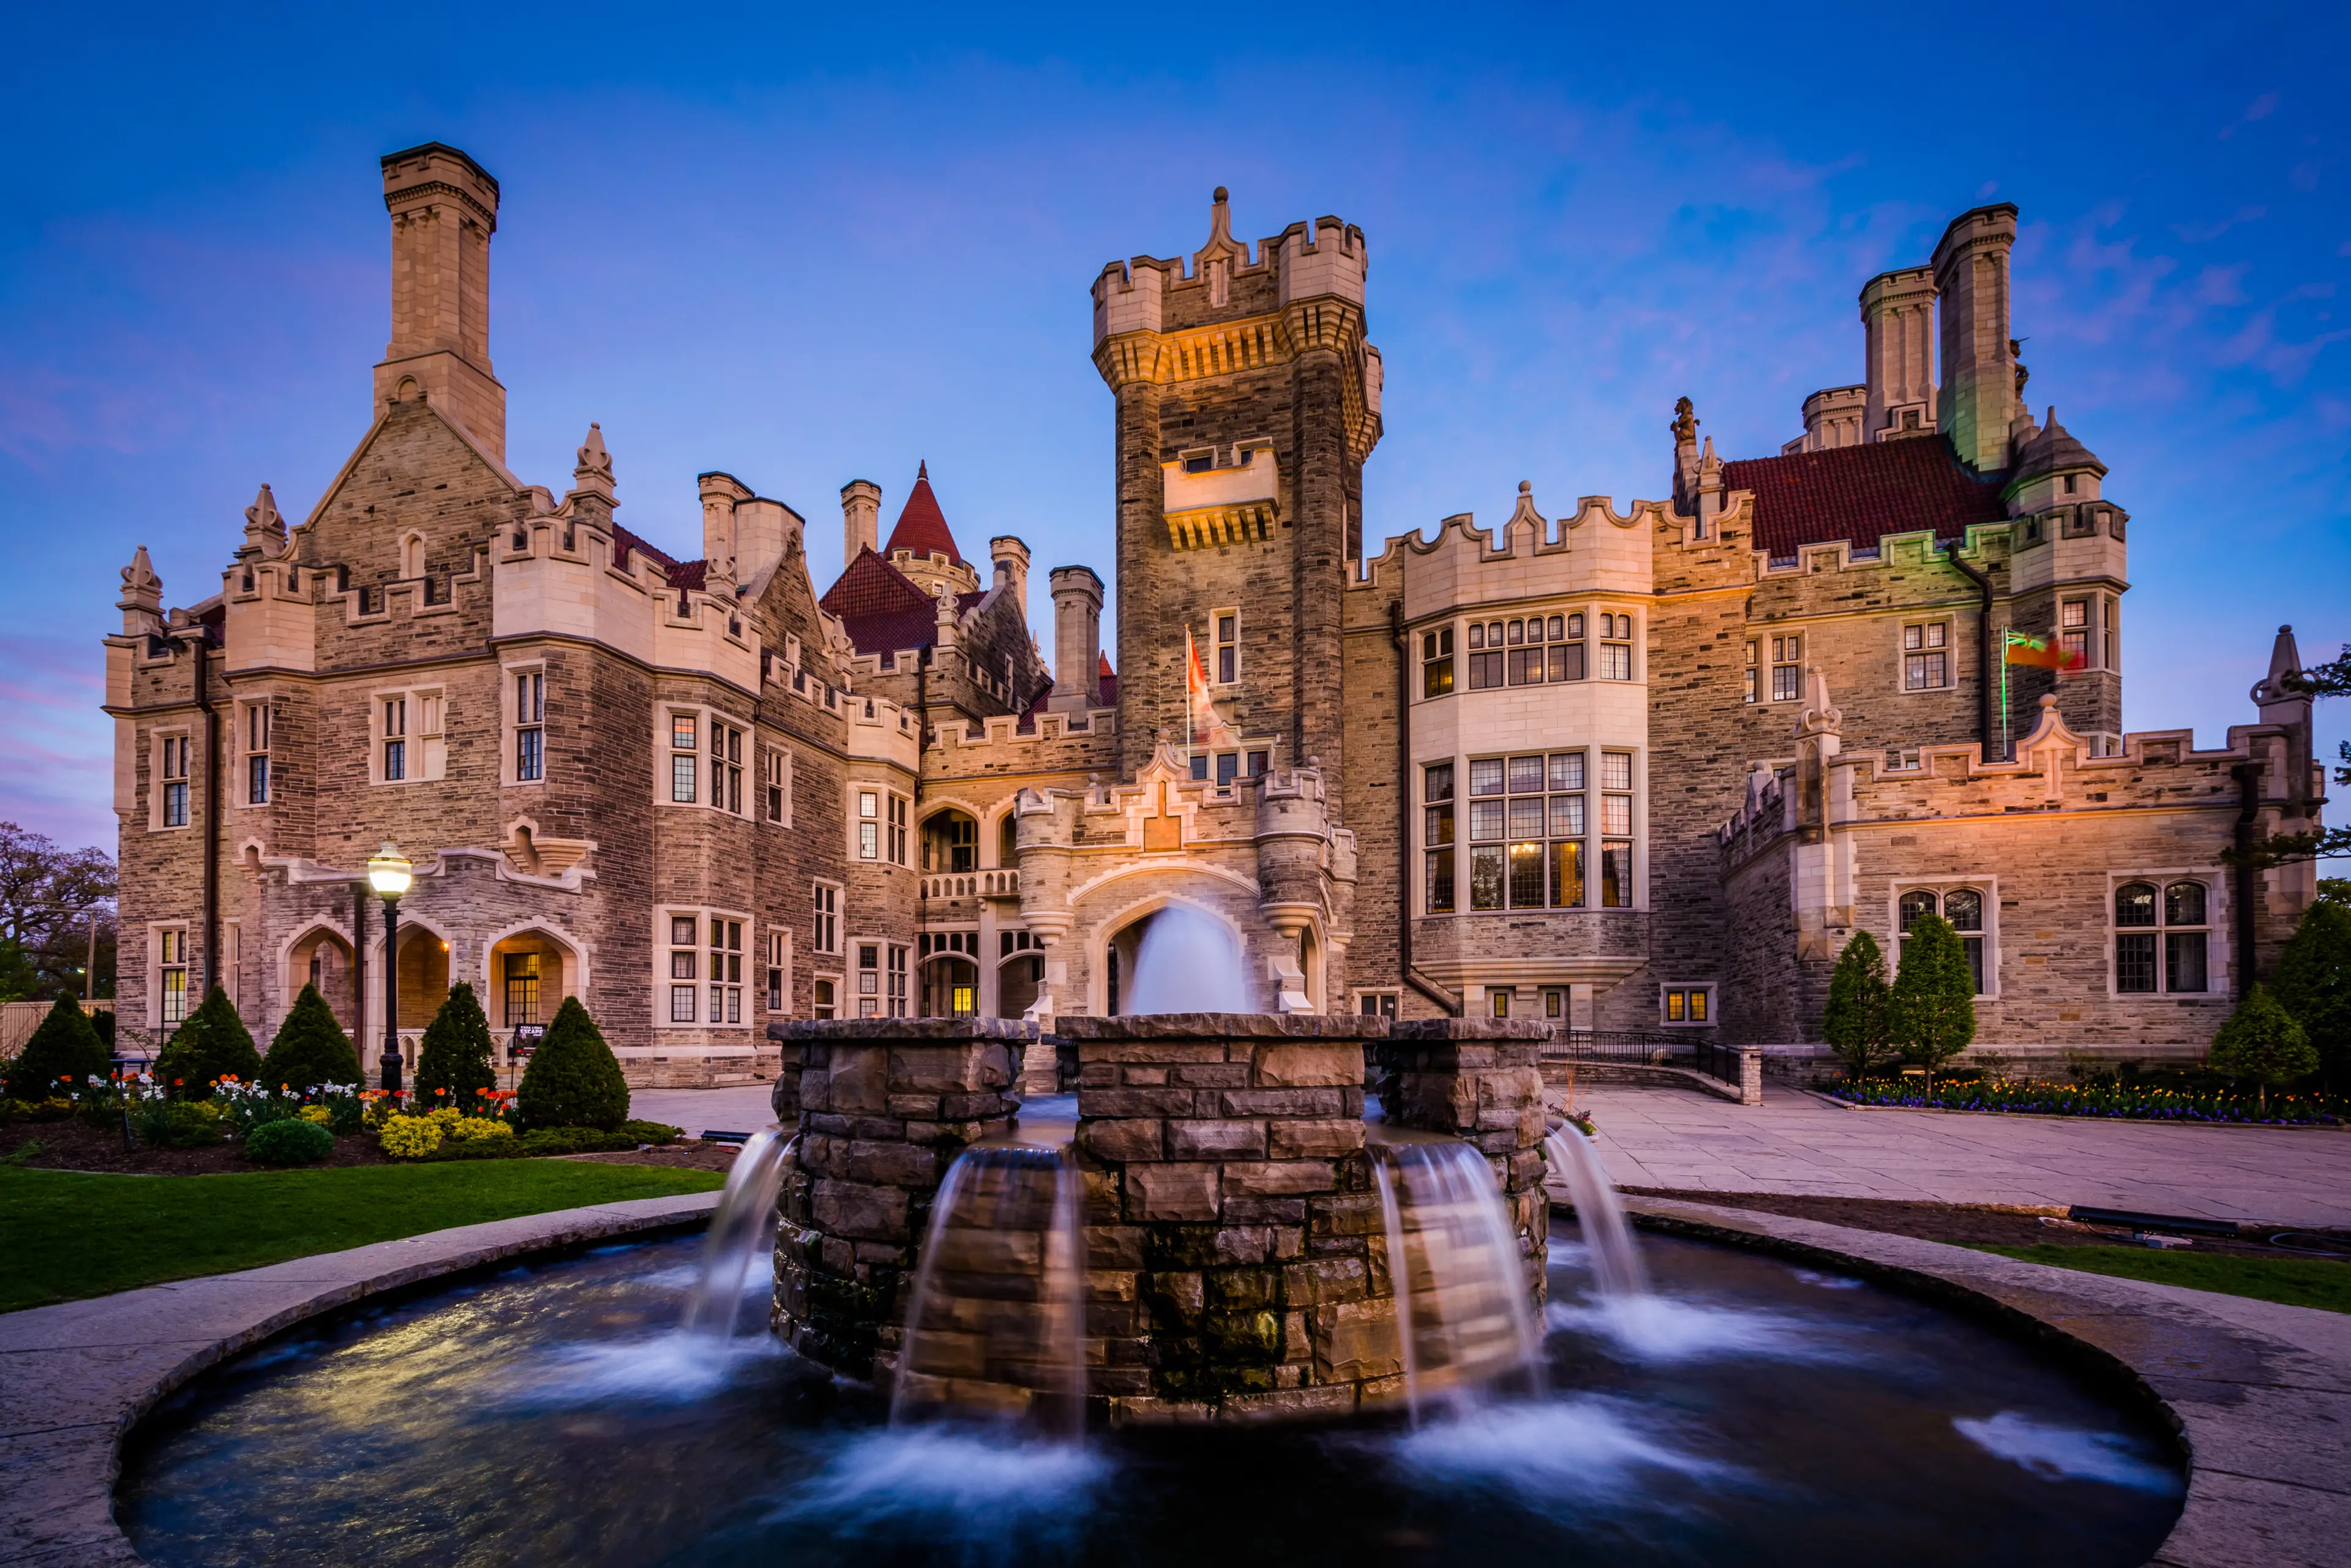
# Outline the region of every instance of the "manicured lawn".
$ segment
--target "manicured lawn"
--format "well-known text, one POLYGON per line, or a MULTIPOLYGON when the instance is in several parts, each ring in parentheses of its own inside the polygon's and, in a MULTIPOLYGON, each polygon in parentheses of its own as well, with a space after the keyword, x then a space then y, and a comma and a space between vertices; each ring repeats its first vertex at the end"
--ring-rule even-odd
POLYGON ((2351 1263, 2320 1259, 2276 1258, 2167 1251, 2134 1247, 2041 1245, 2022 1247, 1980 1245, 1975 1249, 2029 1262, 2341 1312, 2351 1312, 2351 1263))
POLYGON ((252 1268, 438 1229, 594 1204, 712 1190, 723 1186, 723 1176, 704 1170, 549 1159, 373 1166, 193 1176, 130 1176, 0 1166, 0 1312, 94 1296, 173 1280, 252 1268))

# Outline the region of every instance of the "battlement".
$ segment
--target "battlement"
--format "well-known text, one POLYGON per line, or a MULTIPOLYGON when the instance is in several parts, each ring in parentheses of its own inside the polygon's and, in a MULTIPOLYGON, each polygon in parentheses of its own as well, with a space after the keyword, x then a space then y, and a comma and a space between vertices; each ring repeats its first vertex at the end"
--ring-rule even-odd
POLYGON ((1361 308, 1365 296, 1368 248, 1362 230, 1332 214, 1292 224, 1279 234, 1259 241, 1254 251, 1231 237, 1227 193, 1220 186, 1214 194, 1209 238, 1200 250, 1183 257, 1136 256, 1105 265, 1092 285, 1094 344, 1130 332, 1155 332, 1201 324, 1204 320, 1284 310, 1295 302, 1334 296, 1361 308))
POLYGON ((1347 590, 1376 596, 1407 591, 1407 618, 1487 600, 1583 592, 1648 595, 1651 590, 1651 532, 1677 518, 1670 502, 1635 500, 1630 514, 1615 513, 1611 497, 1580 497, 1574 515, 1552 522, 1536 509, 1531 484, 1522 483, 1511 515, 1497 530, 1479 527, 1469 512, 1443 518, 1432 538, 1416 531, 1390 537, 1381 555, 1367 561, 1347 590))

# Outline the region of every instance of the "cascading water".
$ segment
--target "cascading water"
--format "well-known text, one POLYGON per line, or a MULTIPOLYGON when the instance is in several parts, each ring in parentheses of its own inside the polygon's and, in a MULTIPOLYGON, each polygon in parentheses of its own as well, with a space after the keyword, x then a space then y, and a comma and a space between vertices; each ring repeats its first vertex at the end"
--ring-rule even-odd
POLYGON ((1028 1417, 1049 1429, 1073 1437, 1082 1427, 1084 1386, 1081 1233, 1077 1171, 1062 1152, 1026 1145, 984 1145, 967 1150, 951 1166, 935 1201, 911 1299, 892 1403, 893 1424, 931 1415, 1028 1417))
POLYGON ((696 1280, 683 1319, 685 1332, 709 1334, 723 1341, 731 1337, 753 1263, 768 1245, 786 1163, 797 1145, 798 1138, 770 1129, 749 1136, 734 1163, 705 1239, 696 1280))
POLYGON ((1602 1299, 1621 1301, 1646 1297, 1650 1290, 1635 1239, 1614 1183, 1591 1139, 1566 1125, 1548 1134, 1543 1146, 1552 1176, 1566 1186, 1590 1256, 1594 1282, 1602 1299))
POLYGON ((1256 1011, 1242 959, 1229 930, 1207 914, 1182 904, 1171 904, 1152 915, 1136 948, 1134 980, 1121 999, 1120 1011, 1128 1015, 1202 1012, 1243 1013, 1256 1011))
POLYGON ((1466 1143, 1443 1140, 1379 1145, 1373 1168, 1381 1200, 1408 1403, 1416 1423, 1431 1401, 1460 1409, 1497 1382, 1515 1377, 1535 1385, 1541 1381, 1540 1341, 1530 1302, 1526 1265, 1499 1185, 1483 1155, 1466 1143))

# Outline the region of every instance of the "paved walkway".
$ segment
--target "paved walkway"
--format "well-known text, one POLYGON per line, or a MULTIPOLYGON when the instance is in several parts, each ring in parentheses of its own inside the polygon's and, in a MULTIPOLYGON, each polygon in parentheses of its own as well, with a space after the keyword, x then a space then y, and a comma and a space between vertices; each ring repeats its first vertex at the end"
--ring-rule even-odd
POLYGON ((631 1117, 680 1126, 689 1138, 709 1129, 752 1133, 775 1124, 771 1107, 772 1082, 709 1089, 647 1089, 632 1091, 631 1117))
POLYGON ((1980 1114, 1845 1110, 1794 1090, 1768 1087, 1762 1107, 1741 1107, 1694 1093, 1659 1089, 1586 1085, 1577 1102, 1594 1112, 1604 1161, 1619 1185, 1694 1191, 1755 1192, 2031 1206, 2084 1205, 2288 1224, 2351 1226, 2351 1131, 2181 1125, 1980 1114))

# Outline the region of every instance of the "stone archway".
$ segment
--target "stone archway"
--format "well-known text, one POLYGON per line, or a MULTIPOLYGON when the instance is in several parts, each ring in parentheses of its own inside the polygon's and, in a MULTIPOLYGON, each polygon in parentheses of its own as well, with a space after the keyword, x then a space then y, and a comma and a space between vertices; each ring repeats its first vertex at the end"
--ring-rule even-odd
POLYGON ((502 1051, 517 1027, 548 1024, 565 998, 585 996, 586 967, 584 957, 570 939, 542 924, 527 923, 488 935, 482 943, 483 964, 478 987, 484 1012, 502 1051))
POLYGON ((346 1035, 356 1039, 358 998, 353 988, 353 953, 347 931, 321 921, 299 932, 282 951, 280 966, 281 1016, 290 1009, 304 986, 315 986, 346 1035))
POLYGON ((1232 957, 1239 966, 1242 989, 1250 1005, 1243 1010, 1259 1010, 1258 998, 1261 988, 1250 971, 1249 941, 1239 925, 1217 905, 1171 891, 1149 895, 1126 905, 1102 920, 1087 941, 1089 1011, 1098 1017, 1115 1016, 1132 1002, 1137 953, 1151 925, 1163 912, 1177 908, 1212 921, 1229 943, 1232 957))
POLYGON ((920 1016, 931 1018, 966 1018, 977 1016, 979 976, 977 966, 971 957, 951 952, 932 955, 920 963, 920 1016))

